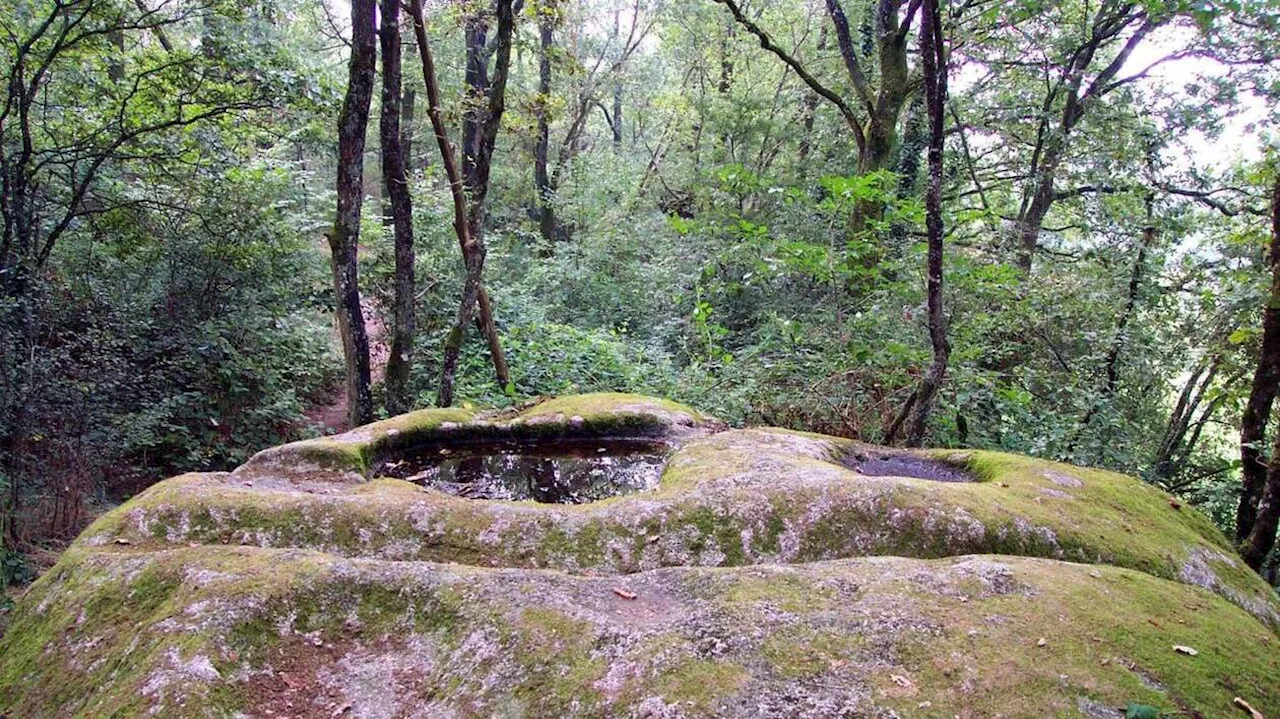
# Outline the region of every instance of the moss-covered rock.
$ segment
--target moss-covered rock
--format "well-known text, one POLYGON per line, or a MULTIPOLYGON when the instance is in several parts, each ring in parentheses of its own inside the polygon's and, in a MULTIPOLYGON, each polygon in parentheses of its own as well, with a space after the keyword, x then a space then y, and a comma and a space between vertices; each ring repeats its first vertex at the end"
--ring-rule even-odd
POLYGON ((1230 716, 1237 695, 1268 715, 1280 711, 1280 659, 1275 636, 1248 614, 1208 591, 1129 570, 1026 558, 987 556, 940 559, 868 558, 788 566, 660 569, 624 577, 585 577, 543 570, 484 569, 413 562, 347 559, 304 550, 202 547, 147 551, 118 547, 75 550, 32 588, 3 644, 0 708, 19 717, 206 716, 374 717, 609 716, 829 717, 848 716, 1112 716, 1104 709, 1136 702, 1207 716, 1230 716), (1177 653, 1174 645, 1194 648, 1195 657, 1177 653), (797 593, 826 599, 797 603, 797 593))
POLYGON ((1134 701, 1205 716, 1230 716, 1235 695, 1269 715, 1280 712, 1280 602, 1202 515, 1135 479, 1016 456, 965 450, 906 454, 827 437, 775 430, 725 430, 708 416, 669 402, 624 394, 559 398, 506 412, 424 410, 335 437, 266 450, 234 473, 187 475, 163 482, 96 522, 24 598, 0 644, 0 716, 422 716, 1115 716, 1114 708, 1134 701), (673 449, 658 489, 578 506, 468 500, 374 474, 385 460, 422 447, 616 437, 650 437, 673 449), (918 464, 936 479, 901 476, 918 464), (1195 657, 1173 651, 1174 645, 1195 647, 1195 657))

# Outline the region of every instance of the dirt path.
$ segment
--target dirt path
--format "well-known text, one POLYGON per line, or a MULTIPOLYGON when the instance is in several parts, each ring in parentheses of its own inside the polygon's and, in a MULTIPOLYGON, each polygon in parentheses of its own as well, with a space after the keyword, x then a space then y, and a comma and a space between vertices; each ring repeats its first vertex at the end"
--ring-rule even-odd
MULTIPOLYGON (((362 296, 361 307, 367 333, 369 338, 370 354, 371 379, 374 385, 383 380, 390 351, 386 338, 387 333, 373 299, 362 296)), ((309 423, 320 428, 323 434, 336 434, 348 430, 347 414, 349 399, 345 379, 336 393, 328 403, 315 406, 305 413, 309 423)), ((332 334, 335 345, 341 351, 341 341, 335 323, 335 327, 332 334)))

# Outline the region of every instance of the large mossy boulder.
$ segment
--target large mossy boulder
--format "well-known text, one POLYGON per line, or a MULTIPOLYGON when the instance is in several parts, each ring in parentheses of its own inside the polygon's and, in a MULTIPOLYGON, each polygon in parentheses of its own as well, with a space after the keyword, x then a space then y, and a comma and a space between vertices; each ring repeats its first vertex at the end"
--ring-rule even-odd
POLYGON ((0 645, 0 716, 25 717, 955 717, 1121 716, 1131 702, 1196 717, 1233 716, 1241 699, 1268 717, 1280 714, 1280 601, 1203 516, 1133 478, 1022 457, 969 450, 906 453, 823 436, 768 429, 730 430, 689 407, 632 395, 585 395, 507 411, 426 410, 339 435, 266 450, 232 473, 188 475, 165 481, 97 521, 24 596, 0 645), (468 499, 379 474, 397 457, 470 448, 619 440, 650 440, 670 452, 656 489, 577 505, 468 499))

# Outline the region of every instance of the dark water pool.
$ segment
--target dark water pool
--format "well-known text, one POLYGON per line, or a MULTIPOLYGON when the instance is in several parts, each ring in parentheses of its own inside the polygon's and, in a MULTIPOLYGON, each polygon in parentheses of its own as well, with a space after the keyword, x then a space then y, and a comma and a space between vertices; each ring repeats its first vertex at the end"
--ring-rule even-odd
POLYGON ((868 476, 884 476, 907 477, 944 482, 975 482, 975 478, 959 468, 941 461, 907 455, 891 454, 871 454, 859 453, 850 456, 845 462, 846 466, 861 474, 868 476))
POLYGON ((655 488, 670 450, 666 445, 649 442, 612 441, 559 443, 553 444, 426 448, 381 464, 375 473, 379 476, 400 478, 460 497, 497 500, 531 500, 543 503, 579 504, 655 488))

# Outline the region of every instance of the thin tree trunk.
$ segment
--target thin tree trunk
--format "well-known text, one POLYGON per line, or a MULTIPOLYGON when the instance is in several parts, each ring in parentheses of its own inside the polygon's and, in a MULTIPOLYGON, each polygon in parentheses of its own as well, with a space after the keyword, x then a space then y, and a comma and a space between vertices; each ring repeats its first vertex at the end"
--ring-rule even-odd
POLYGON ((1244 480, 1238 514, 1237 536, 1242 538, 1242 554, 1250 566, 1258 571, 1275 543, 1277 524, 1280 519, 1280 431, 1276 431, 1276 444, 1273 448, 1268 471, 1260 446, 1263 439, 1280 379, 1280 174, 1274 185, 1272 208, 1272 238, 1269 257, 1272 279, 1270 296, 1264 311, 1262 350, 1251 393, 1242 422, 1241 453, 1244 480))
MULTIPOLYGON (((408 88, 403 90, 401 120, 401 137, 402 153, 405 162, 407 174, 412 174, 412 168, 416 167, 414 155, 416 98, 416 90, 408 88)), ((407 54, 412 55, 415 51, 410 47, 407 54)))
MULTIPOLYGON (((812 140, 816 117, 816 110, 820 98, 817 93, 810 89, 802 97, 801 108, 802 132, 798 150, 799 169, 801 178, 806 178, 808 167, 807 161, 812 148, 812 140)), ((827 49, 828 33, 827 25, 823 24, 820 29, 817 49, 821 55, 827 49)))
POLYGON ((917 447, 922 444, 934 398, 945 378, 950 351, 943 308, 943 250, 944 230, 942 212, 943 155, 945 136, 945 111, 947 92, 947 65, 938 0, 923 0, 920 41, 930 138, 928 148, 928 180, 926 192, 926 221, 928 241, 928 281, 927 296, 929 332, 933 355, 933 363, 921 383, 911 420, 907 441, 907 445, 917 447))
POLYGON ((1220 356, 1214 356, 1209 363, 1198 366, 1180 391, 1178 400, 1171 414, 1152 462, 1152 480, 1167 487, 1180 474, 1199 439, 1203 427, 1226 399, 1226 393, 1220 393, 1201 411, 1201 406, 1208 391, 1216 379, 1221 360, 1220 356))
POLYGON ((550 121, 548 107, 550 101, 552 76, 551 57, 554 41, 555 5, 539 9, 538 20, 540 40, 538 97, 537 102, 537 129, 538 137, 535 151, 534 174, 537 209, 540 233, 550 252, 559 239, 558 226, 554 205, 555 188, 548 168, 550 144, 550 121))
POLYGON ((623 97, 624 91, 621 72, 617 72, 614 79, 615 83, 613 90, 612 104, 613 110, 611 122, 614 152, 618 152, 622 149, 623 137, 623 97))
MULTIPOLYGON (((428 100, 428 112, 451 191, 454 210, 454 229, 461 245, 466 271, 463 294, 455 322, 445 344, 437 404, 443 407, 453 405, 457 364, 466 330, 478 304, 480 311, 480 322, 489 341, 490 351, 498 376, 507 383, 509 374, 492 319, 491 303, 481 284, 485 254, 483 239, 474 233, 483 220, 483 196, 472 198, 473 204, 469 209, 466 194, 466 177, 448 136, 442 113, 438 77, 430 44, 426 33, 422 0, 411 0, 411 12, 422 65, 428 100), (475 204, 482 203, 478 212, 475 204)), ((497 66, 493 87, 495 98, 490 104, 490 114, 477 127, 484 132, 471 147, 485 159, 484 186, 487 191, 487 167, 504 108, 504 100, 498 93, 504 94, 510 63, 511 38, 514 22, 510 0, 498 0, 499 37, 497 51, 497 66)))
POLYGON ((1119 373, 1119 362, 1127 337, 1127 327, 1136 311, 1148 254, 1157 236, 1153 214, 1153 196, 1146 197, 1146 214, 1147 224, 1143 230, 1141 243, 1130 274, 1126 303, 1118 319, 1114 335, 1104 361, 1105 384, 1101 395, 1077 423, 1065 450, 1067 455, 1073 453, 1082 435, 1092 421, 1115 396, 1118 389, 1119 373))
MULTIPOLYGON (((497 46, 491 51, 487 44, 488 20, 481 12, 473 15, 466 21, 466 69, 465 78, 469 99, 463 114, 462 175, 467 194, 470 199, 468 212, 469 230, 474 246, 484 253, 486 249, 484 234, 490 174, 497 133, 505 106, 505 85, 510 63, 511 40, 514 24, 512 0, 498 0, 496 6, 498 26, 497 46), (494 77, 490 79, 488 64, 490 57, 495 55, 496 59, 494 77)), ((479 302, 479 323, 485 335, 498 386, 504 390, 510 385, 509 371, 494 318, 490 298, 482 283, 484 258, 468 258, 464 247, 464 262, 468 268, 475 267, 482 275, 476 278, 475 301, 479 302)), ((470 294, 464 288, 464 299, 470 294)))
POLYGON ((415 297, 415 261, 411 195, 409 190, 401 122, 403 109, 401 97, 402 75, 400 24, 400 0, 381 0, 381 28, 380 33, 383 75, 380 126, 383 178, 394 231, 395 265, 393 323, 390 353, 386 368, 386 407, 389 414, 395 415, 407 412, 411 407, 408 385, 415 337, 414 301, 415 297))
POLYGON ((375 73, 376 55, 375 0, 352 0, 352 48, 347 91, 339 119, 339 160, 337 174, 337 214, 334 227, 329 236, 337 306, 338 323, 344 351, 348 402, 348 423, 354 427, 373 421, 373 406, 371 388, 369 345, 360 303, 358 280, 358 249, 363 191, 363 155, 375 73))

